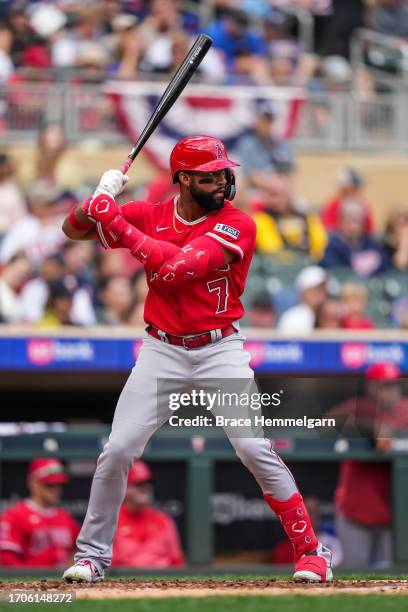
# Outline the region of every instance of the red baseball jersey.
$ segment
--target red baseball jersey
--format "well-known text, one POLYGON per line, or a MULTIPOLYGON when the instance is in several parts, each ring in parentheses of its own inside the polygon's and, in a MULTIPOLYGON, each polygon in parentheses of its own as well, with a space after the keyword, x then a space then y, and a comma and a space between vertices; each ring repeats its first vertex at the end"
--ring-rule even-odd
POLYGON ((120 510, 117 533, 114 539, 112 565, 134 567, 162 567, 179 566, 185 564, 176 527, 173 520, 167 515, 152 507, 147 507, 137 514, 129 511, 124 504, 120 510))
MULTIPOLYGON (((223 247, 233 252, 236 256, 232 262, 220 269, 208 272, 204 277, 186 282, 177 287, 164 288, 157 285, 148 278, 149 291, 146 299, 144 313, 145 321, 168 333, 179 335, 187 335, 224 327, 240 319, 245 314, 240 298, 243 292, 256 241, 256 227, 254 221, 246 214, 227 201, 221 210, 211 212, 196 220, 188 222, 177 213, 177 196, 160 203, 138 202, 129 202, 120 208, 127 221, 149 236, 158 240, 165 241, 184 247, 195 238, 206 235, 223 247)), ((99 232, 100 240, 107 246, 113 246, 104 240, 99 232)))
POLYGON ((5 511, 0 519, 0 565, 50 566, 62 566, 70 563, 72 559, 72 553, 79 530, 79 526, 73 517, 62 508, 51 508, 47 509, 39 507, 29 500, 23 500, 5 511))

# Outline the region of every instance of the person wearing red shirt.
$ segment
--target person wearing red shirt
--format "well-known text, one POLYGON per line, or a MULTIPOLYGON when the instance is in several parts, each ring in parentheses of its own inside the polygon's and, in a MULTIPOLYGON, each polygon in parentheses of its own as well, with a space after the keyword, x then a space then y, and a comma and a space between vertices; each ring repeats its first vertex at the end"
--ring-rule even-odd
POLYGON ((170 517, 152 506, 153 494, 153 475, 147 464, 140 460, 135 462, 129 473, 126 493, 124 502, 120 509, 117 532, 113 544, 112 566, 118 566, 154 568, 160 568, 184 565, 184 560, 176 525, 170 517))
MULTIPOLYGON (((149 439, 159 427, 173 418, 173 391, 185 390, 185 381, 192 381, 203 393, 226 397, 233 390, 236 397, 256 392, 253 370, 249 367, 250 355, 244 348, 239 326, 244 310, 241 299, 255 247, 256 229, 254 221, 232 203, 235 193, 234 162, 228 158, 225 146, 219 139, 208 136, 190 136, 177 143, 170 154, 171 177, 179 191, 177 195, 159 203, 131 201, 120 207, 115 199, 125 187, 126 177, 118 170, 110 170, 104 174, 92 197, 72 210, 64 222, 63 230, 70 239, 99 239, 106 248, 118 247, 128 249, 145 268, 149 290, 145 302, 144 316, 147 333, 135 365, 119 398, 109 439, 99 459, 92 486, 88 510, 77 543, 76 563, 64 572, 63 579, 70 582, 92 582, 103 580, 105 568, 109 567, 118 514, 125 495, 128 472, 134 460, 140 458, 149 439)), ((259 427, 252 423, 249 427, 225 426, 225 431, 238 456, 260 485, 265 500, 279 518, 286 533, 293 545, 295 566, 294 581, 326 582, 332 580, 331 553, 317 539, 299 491, 291 474, 259 427)), ((237 400, 230 408, 229 420, 252 416, 237 400)), ((212 415, 228 418, 222 399, 212 409, 212 415)))
POLYGON ((340 170, 338 177, 338 188, 336 194, 326 202, 323 206, 321 217, 326 230, 330 232, 337 232, 339 229, 340 214, 343 202, 352 201, 359 202, 364 210, 364 229, 367 234, 372 235, 375 231, 375 225, 373 216, 370 205, 362 196, 362 189, 364 184, 362 176, 353 168, 344 168, 340 170))
POLYGON ((63 485, 69 480, 60 461, 50 458, 39 458, 34 460, 29 464, 27 485, 30 493, 28 498, 19 502, 5 511, 0 518, 0 565, 15 567, 45 567, 62 566, 71 560, 76 538, 79 532, 79 526, 73 517, 66 511, 58 506, 61 500, 62 490, 63 485))
POLYGON ((364 285, 352 282, 345 282, 341 288, 340 302, 342 310, 341 327, 345 329, 353 329, 366 330, 375 328, 373 321, 366 315, 367 301, 367 290, 364 285))
MULTIPOLYGON (((343 547, 344 566, 366 568, 370 566, 386 567, 392 561, 391 532, 391 515, 390 466, 389 462, 381 461, 369 462, 349 460, 341 462, 338 485, 335 494, 336 520, 336 528, 343 547)), ((344 434, 351 429, 374 440, 378 452, 386 452, 390 447, 391 437, 394 431, 408 429, 408 398, 402 397, 399 368, 393 363, 378 363, 369 367, 366 372, 366 396, 351 398, 330 411, 330 416, 336 416, 336 421, 343 419, 344 434)))

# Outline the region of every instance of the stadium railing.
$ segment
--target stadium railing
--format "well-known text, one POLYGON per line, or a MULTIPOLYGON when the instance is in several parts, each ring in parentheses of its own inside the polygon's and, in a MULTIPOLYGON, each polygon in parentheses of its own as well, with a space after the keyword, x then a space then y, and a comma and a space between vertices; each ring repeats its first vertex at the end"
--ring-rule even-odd
MULTIPOLYGON (((191 84, 182 97, 199 101, 212 100, 213 108, 216 100, 230 100, 231 106, 227 113, 235 113, 235 122, 232 126, 228 115, 229 137, 235 139, 252 125, 256 111, 254 101, 260 98, 269 100, 275 105, 279 130, 283 137, 293 138, 298 150, 388 150, 403 152, 408 148, 408 108, 405 92, 367 97, 351 92, 323 93, 311 93, 302 88, 252 87, 244 87, 191 84)), ((58 122, 63 125, 67 141, 72 144, 88 139, 110 144, 122 144, 127 141, 116 102, 124 103, 129 108, 148 100, 150 104, 163 92, 164 84, 156 82, 123 83, 112 81, 100 85, 81 83, 57 82, 27 82, 0 85, 0 144, 34 140, 44 122, 58 122)), ((208 111, 204 128, 209 132, 219 132, 219 125, 214 120, 215 115, 208 111)), ((180 103, 176 110, 180 113, 180 103)))

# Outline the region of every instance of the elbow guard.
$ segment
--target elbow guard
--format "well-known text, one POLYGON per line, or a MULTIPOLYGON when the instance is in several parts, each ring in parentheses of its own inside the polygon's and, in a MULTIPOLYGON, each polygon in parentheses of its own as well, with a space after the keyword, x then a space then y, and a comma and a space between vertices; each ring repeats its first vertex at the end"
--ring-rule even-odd
POLYGON ((179 253, 169 261, 163 264, 155 281, 164 284, 168 284, 177 285, 187 280, 191 280, 205 276, 208 271, 215 270, 225 265, 225 258, 223 248, 217 244, 210 238, 204 236, 194 240, 191 244, 184 246, 179 253))

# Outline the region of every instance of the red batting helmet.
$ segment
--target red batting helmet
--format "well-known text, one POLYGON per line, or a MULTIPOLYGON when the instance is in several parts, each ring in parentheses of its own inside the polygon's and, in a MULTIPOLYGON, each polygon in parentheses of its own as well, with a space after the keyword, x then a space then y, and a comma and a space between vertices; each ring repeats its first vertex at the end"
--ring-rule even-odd
POLYGON ((173 182, 177 182, 177 174, 181 171, 193 171, 210 172, 238 166, 238 164, 228 159, 226 149, 222 141, 216 138, 208 136, 191 136, 183 139, 176 144, 171 153, 170 158, 170 166, 173 182))

